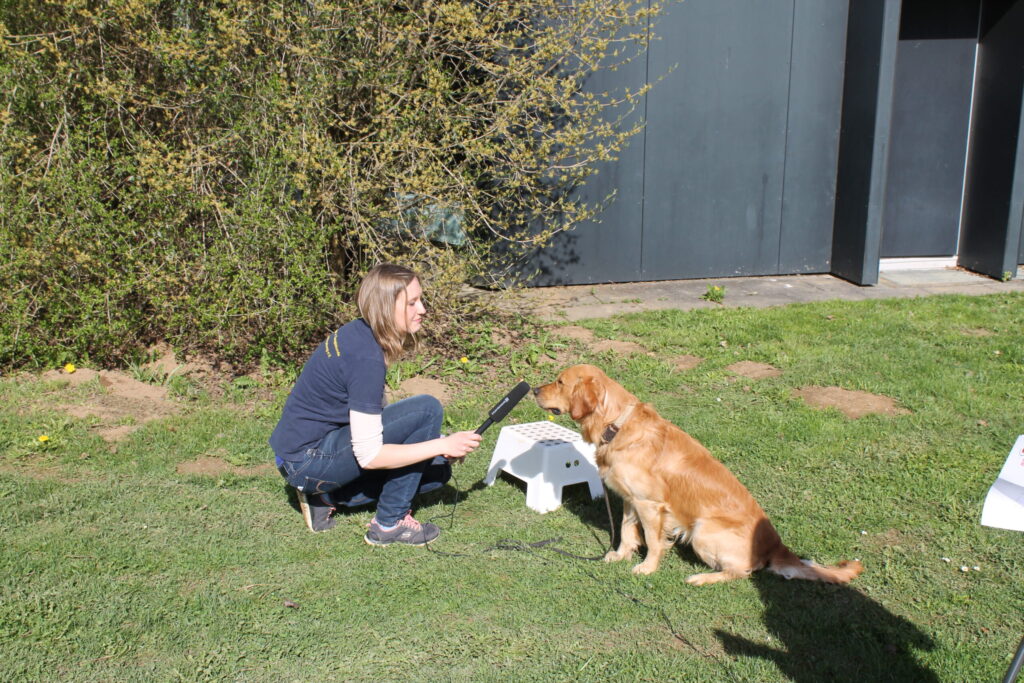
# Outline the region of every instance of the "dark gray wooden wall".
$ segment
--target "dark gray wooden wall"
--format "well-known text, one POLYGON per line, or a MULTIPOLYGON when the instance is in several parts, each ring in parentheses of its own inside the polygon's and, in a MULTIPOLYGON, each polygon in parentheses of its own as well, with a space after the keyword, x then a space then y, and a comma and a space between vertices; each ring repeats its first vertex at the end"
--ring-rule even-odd
POLYGON ((655 28, 657 35, 646 56, 622 70, 597 75, 586 87, 598 91, 661 78, 635 116, 646 119, 646 126, 616 163, 603 166, 582 195, 595 202, 615 191, 616 199, 596 223, 581 225, 535 257, 540 274, 533 284, 566 284, 829 271, 832 248, 831 240, 848 1, 786 0, 688 0, 667 5, 655 28))
POLYGON ((586 86, 598 92, 659 81, 629 120, 647 124, 617 162, 606 164, 580 195, 592 202, 617 195, 600 219, 561 236, 527 265, 540 271, 531 284, 543 285, 828 272, 861 284, 875 284, 881 257, 958 255, 960 265, 996 277, 1015 270, 1024 254, 1024 0, 687 0, 667 5, 646 56, 620 71, 597 74, 586 86))

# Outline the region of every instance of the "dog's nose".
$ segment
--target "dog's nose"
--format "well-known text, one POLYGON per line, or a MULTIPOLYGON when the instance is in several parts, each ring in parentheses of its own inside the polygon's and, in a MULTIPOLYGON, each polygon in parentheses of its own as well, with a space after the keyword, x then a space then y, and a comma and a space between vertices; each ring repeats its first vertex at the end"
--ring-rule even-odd
POLYGON ((538 386, 539 387, 535 387, 531 390, 534 395, 535 396, 539 395, 540 387, 538 386))

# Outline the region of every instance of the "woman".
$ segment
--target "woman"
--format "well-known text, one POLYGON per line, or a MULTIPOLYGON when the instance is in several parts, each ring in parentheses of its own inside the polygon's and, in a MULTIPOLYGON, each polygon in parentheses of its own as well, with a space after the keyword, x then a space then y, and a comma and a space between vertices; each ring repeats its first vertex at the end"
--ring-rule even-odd
POLYGON ((412 270, 393 264, 381 264, 372 269, 360 283, 356 304, 362 317, 343 325, 318 346, 306 363, 284 407, 282 415, 270 439, 280 473, 296 490, 307 526, 316 533, 335 526, 334 511, 338 505, 349 507, 377 502, 376 513, 363 540, 372 545, 408 544, 421 546, 437 538, 441 531, 435 524, 416 522, 410 511, 414 496, 440 487, 451 477, 450 459, 463 457, 479 446, 481 437, 470 430, 440 437, 443 410, 439 400, 423 394, 384 407, 384 392, 387 364, 397 359, 420 328, 425 311, 419 279, 412 270))

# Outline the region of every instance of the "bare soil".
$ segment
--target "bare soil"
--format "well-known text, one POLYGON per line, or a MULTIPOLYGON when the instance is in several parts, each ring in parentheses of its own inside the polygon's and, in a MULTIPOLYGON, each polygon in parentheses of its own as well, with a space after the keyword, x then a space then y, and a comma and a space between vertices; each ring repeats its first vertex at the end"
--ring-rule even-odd
POLYGON ((747 378, 754 379, 774 378, 782 375, 782 371, 769 364, 751 361, 740 361, 727 367, 726 370, 747 378))
POLYGON ((681 371, 687 371, 695 368, 705 361, 703 358, 691 355, 685 354, 676 357, 671 361, 674 368, 681 371))
POLYGON ((568 326, 564 327, 557 327, 552 330, 552 335, 565 338, 579 340, 588 343, 592 343, 595 339, 593 332, 589 329, 577 326, 568 326))
POLYGON ((552 335, 581 342, 589 347, 594 352, 611 351, 625 355, 636 354, 654 355, 639 343, 628 341, 606 340, 598 341, 590 329, 575 326, 553 328, 552 335))
POLYGON ((158 386, 139 381, 121 372, 104 370, 98 371, 80 367, 70 374, 60 369, 42 374, 42 380, 66 382, 68 387, 76 387, 98 379, 99 390, 84 403, 58 403, 57 408, 78 419, 90 418, 96 421, 93 429, 107 441, 113 443, 123 438, 149 421, 169 416, 177 412, 181 406, 168 398, 166 387, 158 386))
POLYGON ((810 405, 817 408, 834 407, 851 419, 858 419, 870 414, 897 415, 910 414, 908 410, 899 406, 898 402, 891 398, 866 392, 848 390, 834 386, 830 387, 806 386, 794 391, 794 395, 801 398, 810 405))
POLYGON ((277 474, 275 467, 269 463, 246 467, 233 465, 220 458, 209 456, 201 456, 195 460, 179 463, 176 470, 179 474, 188 475, 219 477, 229 474, 239 476, 264 476, 277 474))
POLYGON ((392 402, 416 395, 427 394, 435 397, 445 406, 450 399, 450 389, 442 382, 435 379, 420 377, 412 377, 402 382, 396 390, 387 390, 386 394, 388 401, 392 402))
POLYGON ((595 352, 612 351, 624 355, 638 354, 655 355, 638 343, 627 341, 607 340, 603 340, 592 345, 591 350, 595 352))

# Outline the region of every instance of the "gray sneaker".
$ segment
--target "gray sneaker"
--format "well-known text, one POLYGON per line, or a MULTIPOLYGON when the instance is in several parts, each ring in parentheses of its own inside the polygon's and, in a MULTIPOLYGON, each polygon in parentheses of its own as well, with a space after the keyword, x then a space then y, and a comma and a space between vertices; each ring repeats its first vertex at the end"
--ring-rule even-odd
POLYGON ((439 527, 431 523, 418 523, 409 512, 403 517, 394 528, 388 530, 382 529, 375 518, 370 522, 368 531, 364 537, 365 542, 372 545, 383 546, 398 543, 416 546, 422 546, 436 539, 440 534, 439 527))
POLYGON ((323 500, 324 496, 315 494, 308 495, 296 488, 298 501, 308 528, 314 532, 326 531, 334 527, 338 521, 333 517, 336 507, 323 500))

